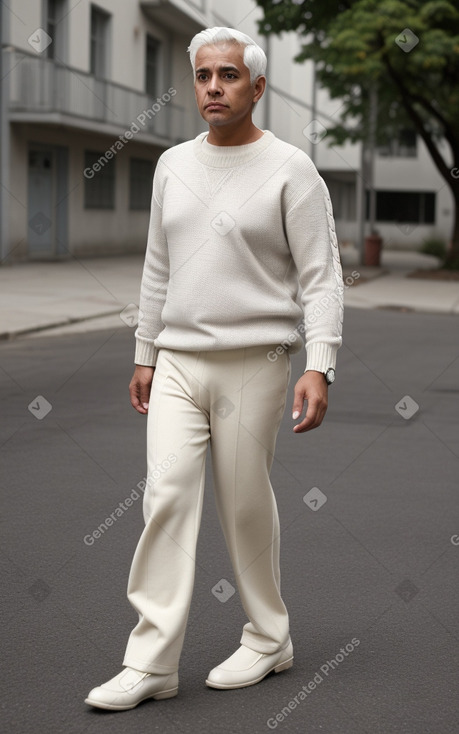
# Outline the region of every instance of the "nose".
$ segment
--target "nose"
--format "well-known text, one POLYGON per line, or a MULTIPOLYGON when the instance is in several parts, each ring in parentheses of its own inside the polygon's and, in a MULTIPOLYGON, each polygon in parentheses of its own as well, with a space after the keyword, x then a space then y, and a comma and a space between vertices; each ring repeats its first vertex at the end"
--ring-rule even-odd
POLYGON ((217 73, 213 73, 211 77, 208 87, 208 93, 213 96, 218 95, 222 93, 219 77, 217 73))

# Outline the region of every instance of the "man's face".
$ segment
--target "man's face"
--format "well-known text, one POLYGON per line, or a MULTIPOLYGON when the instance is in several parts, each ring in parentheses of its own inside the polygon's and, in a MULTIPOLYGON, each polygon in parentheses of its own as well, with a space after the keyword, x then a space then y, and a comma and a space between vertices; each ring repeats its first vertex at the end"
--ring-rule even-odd
POLYGON ((202 117, 212 126, 221 126, 231 124, 251 116, 253 105, 262 95, 265 86, 259 83, 251 84, 249 70, 243 62, 243 47, 238 44, 224 41, 214 45, 204 45, 198 51, 195 62, 196 73, 195 78, 195 92, 198 108, 202 117))

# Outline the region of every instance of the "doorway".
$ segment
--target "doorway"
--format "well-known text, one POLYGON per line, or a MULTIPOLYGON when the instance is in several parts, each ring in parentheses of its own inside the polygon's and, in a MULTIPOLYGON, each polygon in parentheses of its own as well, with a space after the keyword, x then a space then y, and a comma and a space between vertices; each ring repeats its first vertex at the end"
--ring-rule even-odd
POLYGON ((30 259, 51 259, 68 254, 67 238, 68 210, 67 196, 68 184, 68 148, 30 143, 28 157, 28 254, 30 259))

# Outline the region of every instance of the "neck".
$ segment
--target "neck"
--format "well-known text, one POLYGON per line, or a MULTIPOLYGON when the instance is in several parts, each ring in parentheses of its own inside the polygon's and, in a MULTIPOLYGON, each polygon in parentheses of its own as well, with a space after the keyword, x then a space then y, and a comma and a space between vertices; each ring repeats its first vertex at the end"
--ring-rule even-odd
POLYGON ((218 146, 232 146, 245 145, 256 141, 263 135, 263 131, 254 125, 251 120, 246 123, 237 123, 234 125, 215 126, 209 125, 209 132, 207 138, 207 143, 218 146))

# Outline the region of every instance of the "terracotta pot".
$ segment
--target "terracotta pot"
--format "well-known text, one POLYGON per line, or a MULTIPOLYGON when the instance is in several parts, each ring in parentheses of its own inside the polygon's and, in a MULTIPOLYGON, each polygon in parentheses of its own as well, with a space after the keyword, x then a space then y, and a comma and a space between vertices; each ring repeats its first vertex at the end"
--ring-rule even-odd
POLYGON ((364 238, 364 266, 379 267, 380 265, 380 259, 383 239, 377 234, 372 234, 364 238))

